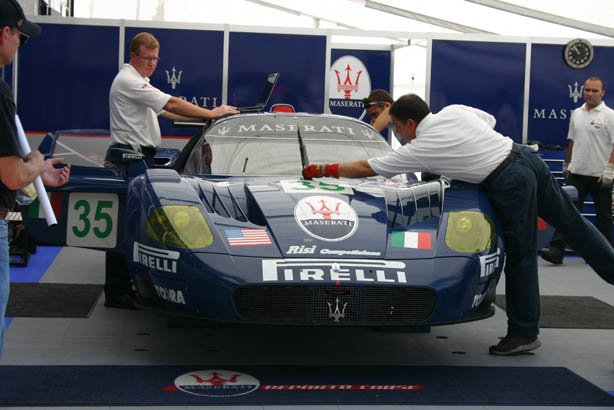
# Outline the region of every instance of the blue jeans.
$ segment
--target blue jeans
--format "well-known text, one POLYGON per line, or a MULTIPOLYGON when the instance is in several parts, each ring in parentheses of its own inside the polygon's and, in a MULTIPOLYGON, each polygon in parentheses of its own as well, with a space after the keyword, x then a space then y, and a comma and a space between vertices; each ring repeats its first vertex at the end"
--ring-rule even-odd
POLYGON ((506 255, 505 275, 506 307, 508 319, 508 335, 535 336, 539 333, 540 302, 537 268, 537 216, 541 217, 561 233, 565 239, 585 260, 600 277, 610 284, 614 284, 614 249, 598 230, 582 216, 551 174, 548 167, 536 152, 527 147, 521 147, 519 155, 509 157, 511 162, 488 186, 483 187, 503 224, 506 255))
POLYGON ((8 302, 10 286, 9 256, 8 233, 8 228, 6 220, 0 220, 0 357, 2 352, 3 340, 5 329, 5 313, 8 302))

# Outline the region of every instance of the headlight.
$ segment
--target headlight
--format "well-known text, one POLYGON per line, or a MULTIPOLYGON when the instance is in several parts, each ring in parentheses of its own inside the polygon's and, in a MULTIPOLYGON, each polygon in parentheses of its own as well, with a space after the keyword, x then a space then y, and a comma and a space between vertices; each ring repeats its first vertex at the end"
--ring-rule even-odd
POLYGON ((147 227, 146 232, 151 238, 166 245, 180 248, 195 249, 209 247, 213 241, 213 235, 198 207, 194 206, 176 205, 168 205, 157 209, 150 213, 147 220, 147 227))
POLYGON ((456 211, 449 213, 445 239, 446 245, 451 249, 457 252, 473 253, 480 252, 490 248, 495 240, 495 230, 492 221, 484 213, 477 211, 456 211))

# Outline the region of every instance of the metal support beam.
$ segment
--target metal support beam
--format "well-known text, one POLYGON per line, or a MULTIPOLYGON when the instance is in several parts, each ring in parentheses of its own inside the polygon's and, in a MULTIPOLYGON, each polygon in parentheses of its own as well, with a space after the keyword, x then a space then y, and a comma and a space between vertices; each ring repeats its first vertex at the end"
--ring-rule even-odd
POLYGON ((497 0, 464 0, 469 2, 496 9, 551 23, 569 27, 580 30, 614 38, 614 29, 612 28, 589 23, 560 16, 527 8, 520 6, 497 0))
POLYGON ((340 27, 351 29, 360 29, 359 27, 353 26, 348 25, 340 22, 327 19, 320 16, 313 15, 302 12, 296 9, 293 9, 277 5, 264 0, 246 0, 248 1, 261 6, 270 8, 287 13, 299 16, 303 16, 308 17, 314 19, 314 27, 319 27, 319 21, 327 21, 331 23, 335 24, 340 27), (317 19, 317 25, 315 24, 317 19))
POLYGON ((410 19, 437 26, 464 33, 497 34, 491 32, 468 26, 448 21, 402 9, 391 6, 371 0, 365 0, 365 7, 410 19))

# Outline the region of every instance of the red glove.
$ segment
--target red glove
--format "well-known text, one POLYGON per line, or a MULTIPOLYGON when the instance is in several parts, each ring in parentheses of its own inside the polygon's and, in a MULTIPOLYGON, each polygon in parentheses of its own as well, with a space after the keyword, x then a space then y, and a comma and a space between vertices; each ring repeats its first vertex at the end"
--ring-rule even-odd
POLYGON ((306 167, 302 171, 302 175, 304 179, 310 180, 314 178, 329 177, 339 178, 339 166, 338 162, 333 164, 328 164, 324 165, 318 164, 312 164, 306 167))

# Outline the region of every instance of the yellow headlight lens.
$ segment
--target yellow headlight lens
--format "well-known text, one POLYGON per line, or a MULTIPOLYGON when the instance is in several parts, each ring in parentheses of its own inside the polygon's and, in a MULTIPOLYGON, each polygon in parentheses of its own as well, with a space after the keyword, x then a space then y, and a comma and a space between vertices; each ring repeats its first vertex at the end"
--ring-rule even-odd
POLYGON ((457 211, 449 213, 445 239, 446 245, 451 249, 457 252, 473 253, 477 252, 481 252, 491 247, 495 240, 496 231, 492 222, 484 213, 477 211, 457 211))
POLYGON ((180 248, 193 249, 205 248, 211 245, 213 241, 213 235, 202 214, 199 208, 195 206, 175 205, 167 205, 155 210, 148 216, 146 233, 152 238, 166 245, 180 248))

